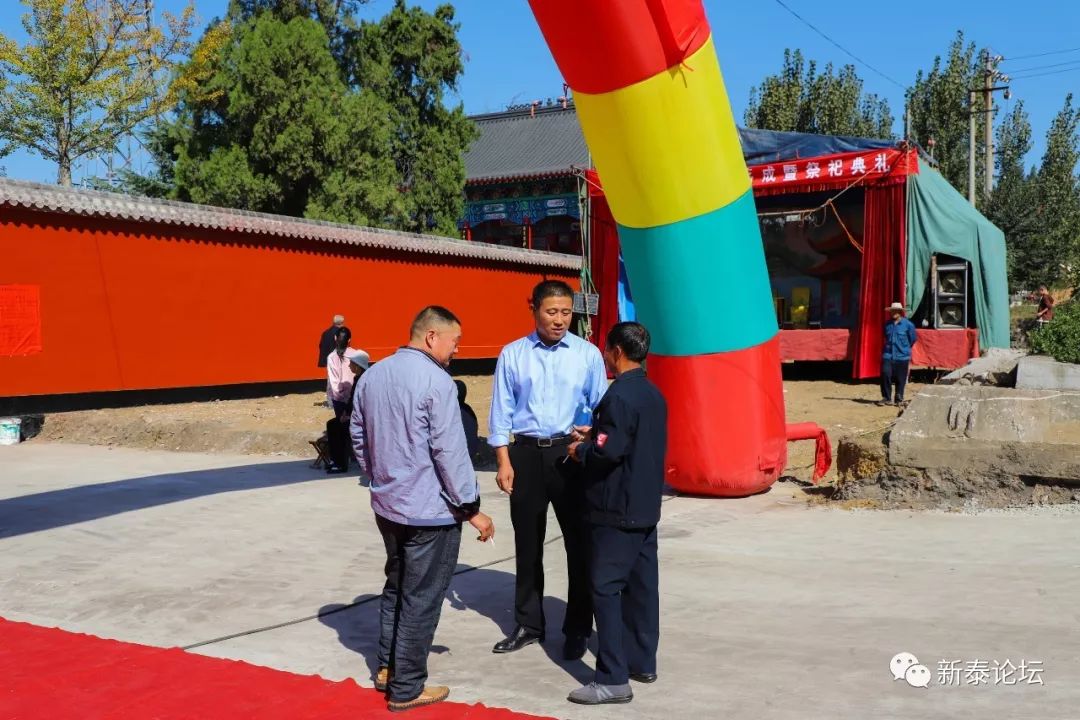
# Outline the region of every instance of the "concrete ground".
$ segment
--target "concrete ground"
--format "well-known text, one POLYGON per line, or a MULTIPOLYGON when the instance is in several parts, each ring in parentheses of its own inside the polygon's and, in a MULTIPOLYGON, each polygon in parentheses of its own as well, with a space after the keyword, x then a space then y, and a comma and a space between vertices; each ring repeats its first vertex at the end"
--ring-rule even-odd
MULTIPOLYGON (((782 486, 757 497, 734 501, 673 497, 666 502, 661 534, 662 638, 658 684, 637 687, 631 705, 584 709, 565 702, 565 694, 589 677, 592 656, 574 664, 557 661, 558 638, 508 657, 491 655, 490 646, 512 627, 513 545, 507 503, 484 473, 485 508, 497 521, 496 546, 480 545, 468 534, 430 661, 432 681, 452 685, 452 698, 564 718, 1037 718, 1076 718, 1080 701, 1080 514, 1061 509, 971 515, 899 512, 847 512, 807 507, 782 486), (1042 683, 943 686, 938 670, 940 660, 1030 663, 1042 683), (890 675, 890 658, 902 651, 914 653, 933 674, 930 688, 916 689, 890 675)), ((382 548, 368 509, 367 491, 352 477, 328 477, 296 460, 154 452, 33 442, 0 449, 0 616, 161 647, 205 643, 193 651, 369 685, 375 641, 376 604, 368 601, 381 587, 382 548)), ((565 593, 565 559, 557 542, 548 546, 548 624, 559 627, 565 593)))

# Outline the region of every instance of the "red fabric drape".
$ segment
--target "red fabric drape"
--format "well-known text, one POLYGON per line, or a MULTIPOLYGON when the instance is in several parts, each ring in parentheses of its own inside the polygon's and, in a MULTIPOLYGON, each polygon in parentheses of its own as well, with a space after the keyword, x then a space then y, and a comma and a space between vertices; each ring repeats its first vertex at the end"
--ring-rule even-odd
POLYGON ((607 201, 601 191, 590 192, 591 200, 590 232, 592 255, 592 276, 599 295, 598 315, 594 318, 592 342, 602 349, 609 331, 619 321, 618 308, 619 253, 620 249, 616 225, 607 201))
POLYGON ((917 332, 918 340, 912 350, 912 366, 946 369, 962 368, 970 359, 979 357, 978 329, 926 329, 918 328, 917 332))
POLYGON ((856 380, 879 376, 883 336, 883 326, 886 319, 885 308, 894 302, 905 302, 906 238, 906 184, 867 187, 865 197, 863 252, 858 333, 856 341, 853 374, 856 380))

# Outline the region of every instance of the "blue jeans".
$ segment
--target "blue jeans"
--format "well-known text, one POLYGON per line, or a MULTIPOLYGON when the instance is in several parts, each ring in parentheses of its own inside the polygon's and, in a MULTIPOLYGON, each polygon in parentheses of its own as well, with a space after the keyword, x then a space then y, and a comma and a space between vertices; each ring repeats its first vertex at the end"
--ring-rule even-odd
POLYGON ((622 685, 628 683, 630 673, 655 674, 659 636, 659 613, 657 534, 656 527, 637 530, 624 530, 612 527, 593 525, 591 531, 592 555, 590 569, 598 643, 595 682, 605 685, 622 685))
POLYGON ((439 620, 443 601, 455 570, 460 546, 461 524, 427 527, 401 525, 376 515, 377 524, 383 538, 387 555, 385 568, 386 580, 381 599, 380 613, 381 629, 378 657, 380 667, 390 668, 391 674, 388 691, 389 701, 407 702, 419 697, 427 679, 427 660, 439 620))
POLYGON ((910 364, 910 360, 898 360, 882 359, 881 366, 881 390, 883 400, 887 402, 902 402, 904 398, 904 391, 908 379, 910 364), (891 393, 895 384, 895 398, 891 393))

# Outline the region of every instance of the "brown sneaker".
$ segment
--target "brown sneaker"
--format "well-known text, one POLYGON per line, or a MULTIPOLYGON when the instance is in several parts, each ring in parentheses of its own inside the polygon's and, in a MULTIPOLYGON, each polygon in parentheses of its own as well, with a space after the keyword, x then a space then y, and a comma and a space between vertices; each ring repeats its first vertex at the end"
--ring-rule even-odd
POLYGON ((448 687, 442 686, 430 686, 425 688, 418 697, 410 701, 404 702, 398 702, 392 701, 388 702, 388 710, 392 712, 401 712, 442 702, 448 698, 450 691, 448 687))
POLYGON ((374 688, 379 691, 384 692, 386 691, 390 678, 389 668, 384 667, 380 667, 374 680, 374 688))

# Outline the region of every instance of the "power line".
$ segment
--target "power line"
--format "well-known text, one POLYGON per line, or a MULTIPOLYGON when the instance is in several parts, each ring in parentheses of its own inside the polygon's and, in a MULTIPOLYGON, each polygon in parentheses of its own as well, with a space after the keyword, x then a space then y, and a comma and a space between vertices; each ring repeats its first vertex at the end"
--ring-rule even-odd
POLYGON ((1080 47, 1072 48, 1052 51, 1032 54, 1020 55, 1006 57, 1002 62, 1009 62, 1014 60, 1018 60, 1045 57, 1054 55, 1065 54, 1080 51, 1080 47))
POLYGON ((834 40, 828 35, 800 15, 781 0, 775 0, 780 6, 840 50, 855 60, 891 83, 902 89, 907 90, 907 87, 892 78, 869 63, 863 60, 834 40))
POLYGON ((1023 75, 1019 77, 1010 76, 1010 81, 1022 80, 1056 75, 1073 72, 1080 71, 1080 66, 1071 68, 1046 72, 1023 75))
POLYGON ((1070 66, 1080 64, 1080 60, 1074 60, 1065 62, 1035 66, 1020 69, 1010 70, 1009 73, 1011 75, 1024 73, 1032 71, 1037 71, 1046 69, 1070 66))

